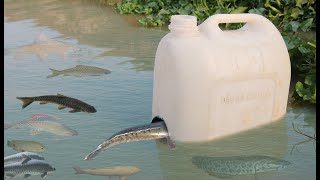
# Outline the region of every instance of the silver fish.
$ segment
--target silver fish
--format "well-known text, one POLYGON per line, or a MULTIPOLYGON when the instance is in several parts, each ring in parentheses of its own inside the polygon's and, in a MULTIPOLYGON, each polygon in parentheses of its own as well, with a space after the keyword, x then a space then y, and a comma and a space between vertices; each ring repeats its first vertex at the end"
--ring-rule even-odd
POLYGON ((49 54, 55 54, 65 57, 68 53, 77 51, 80 49, 73 46, 66 44, 62 42, 53 40, 49 38, 43 33, 39 34, 41 35, 38 35, 33 44, 22 46, 11 50, 15 55, 15 59, 20 56, 23 55, 28 55, 28 54, 32 55, 36 55, 41 59, 39 60, 43 60, 47 58, 49 54))
POLYGON ((33 114, 31 120, 22 121, 15 124, 14 127, 16 128, 20 128, 26 126, 28 126, 32 128, 32 135, 36 135, 40 133, 41 131, 45 131, 56 135, 63 136, 74 136, 78 135, 77 131, 74 130, 57 122, 55 117, 50 115, 42 114, 33 114))
POLYGON ((108 74, 112 72, 111 71, 106 69, 101 68, 92 66, 80 65, 76 65, 75 67, 62 70, 57 70, 50 68, 49 68, 52 72, 52 74, 46 77, 49 78, 54 77, 59 75, 70 76, 80 77, 89 76, 99 76, 104 74, 108 74))
POLYGON ((31 160, 32 159, 45 160, 43 159, 45 158, 40 155, 32 152, 23 152, 15 154, 8 156, 4 157, 4 165, 20 162, 23 164, 31 160))
POLYGON ((91 152, 86 156, 84 160, 89 160, 93 159, 101 152, 115 145, 123 143, 139 141, 148 140, 154 140, 158 139, 167 138, 167 142, 170 149, 174 149, 175 148, 175 144, 170 140, 168 133, 167 128, 164 122, 161 118, 157 117, 155 117, 153 121, 154 123, 127 128, 113 135, 98 146, 95 150, 91 152), (159 119, 161 121, 156 122, 155 123, 155 119, 159 119))
POLYGON ((7 143, 8 146, 17 151, 23 152, 27 151, 32 152, 44 152, 46 148, 44 145, 38 142, 25 140, 8 140, 7 143))
POLYGON ((120 180, 125 180, 126 176, 132 175, 137 173, 141 170, 137 167, 133 166, 115 166, 113 167, 106 167, 87 169, 82 169, 79 167, 74 167, 72 168, 76 171, 75 174, 87 174, 101 176, 109 176, 110 179, 111 177, 112 176, 119 176, 120 178, 120 180))
POLYGON ((7 178, 12 178, 16 176, 22 176, 23 174, 24 178, 26 178, 32 175, 41 175, 42 178, 45 178, 49 172, 52 172, 57 170, 46 162, 47 161, 41 160, 32 159, 26 163, 22 163, 20 162, 4 165, 4 174, 7 178))
POLYGON ((197 167, 203 170, 209 174, 209 175, 214 176, 221 178, 230 178, 233 176, 253 174, 265 172, 269 171, 280 170, 285 168, 292 163, 290 162, 272 157, 256 155, 250 156, 242 156, 220 157, 214 157, 198 156, 192 157, 192 163, 197 167))

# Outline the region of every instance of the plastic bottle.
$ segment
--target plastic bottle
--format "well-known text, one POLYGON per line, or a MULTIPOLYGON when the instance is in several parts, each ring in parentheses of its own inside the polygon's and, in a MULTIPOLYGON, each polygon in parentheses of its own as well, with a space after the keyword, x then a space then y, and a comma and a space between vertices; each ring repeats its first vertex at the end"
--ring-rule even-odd
POLYGON ((196 17, 185 15, 175 15, 171 17, 171 22, 169 26, 170 32, 162 38, 158 46, 155 59, 152 116, 161 116, 167 124, 169 134, 173 140, 184 142, 192 142, 207 141, 236 133, 278 120, 286 113, 291 71, 289 55, 285 43, 276 27, 265 17, 255 14, 217 14, 210 17, 197 27, 196 17), (219 23, 246 23, 242 28, 235 30, 220 30, 219 23))

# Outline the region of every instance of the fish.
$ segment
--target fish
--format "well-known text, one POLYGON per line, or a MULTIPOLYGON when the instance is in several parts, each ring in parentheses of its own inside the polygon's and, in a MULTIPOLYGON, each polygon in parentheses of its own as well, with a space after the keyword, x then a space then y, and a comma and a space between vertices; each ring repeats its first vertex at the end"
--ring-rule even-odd
POLYGON ((20 128, 26 126, 28 126, 32 128, 31 134, 34 135, 40 134, 42 130, 43 131, 47 132, 60 136, 74 136, 78 135, 78 132, 62 124, 61 124, 54 119, 53 116, 48 115, 44 114, 33 114, 30 120, 23 121, 19 122, 14 125, 15 128, 20 128))
POLYGON ((18 162, 5 165, 4 166, 4 174, 7 180, 16 176, 24 176, 24 178, 26 178, 32 175, 41 175, 42 178, 44 178, 48 175, 47 174, 57 170, 45 161, 43 160, 32 159, 26 163, 18 162))
POLYGON ((86 174, 102 176, 109 176, 110 179, 112 175, 113 176, 119 176, 120 180, 125 180, 125 179, 127 176, 135 174, 139 172, 140 170, 138 167, 134 166, 116 166, 112 167, 106 167, 98 168, 86 169, 82 169, 79 167, 73 167, 74 171, 75 169, 75 174, 86 174))
POLYGON ((92 66, 80 65, 76 65, 75 67, 62 70, 57 70, 50 68, 49 68, 52 72, 52 74, 46 77, 49 78, 54 77, 59 75, 70 76, 80 77, 89 76, 99 76, 104 74, 108 74, 112 72, 111 71, 106 69, 101 68, 92 66))
POLYGON ((209 175, 221 178, 230 178, 233 176, 245 175, 254 174, 270 171, 279 170, 283 169, 287 167, 291 164, 290 162, 272 157, 267 156, 255 155, 249 156, 238 156, 222 157, 218 157, 196 156, 192 157, 192 164, 208 173, 209 175))
POLYGON ((4 157, 4 165, 20 162, 23 164, 26 163, 32 159, 44 160, 44 157, 36 153, 30 152, 19 152, 21 153, 17 153, 9 156, 4 157))
POLYGON ((87 155, 84 159, 85 160, 91 160, 95 158, 101 152, 115 145, 123 143, 139 141, 148 140, 153 140, 166 138, 167 140, 168 145, 170 149, 175 149, 175 145, 173 141, 170 139, 166 125, 162 118, 158 117, 153 118, 153 123, 145 125, 143 125, 127 128, 121 131, 116 133, 109 138, 105 140, 105 141, 98 145, 98 147, 87 155))
POLYGON ((63 109, 67 107, 73 109, 69 111, 70 113, 81 112, 93 113, 97 112, 95 108, 92 106, 88 104, 77 99, 66 96, 61 94, 56 94, 58 95, 47 95, 31 97, 15 97, 18 99, 22 101, 23 102, 22 106, 22 110, 23 109, 35 101, 40 101, 40 104, 44 104, 51 103, 58 104, 58 108, 59 110, 63 109))
POLYGON ((47 59, 48 55, 50 54, 54 54, 62 56, 65 60, 67 54, 75 52, 80 50, 81 49, 71 45, 69 45, 63 42, 50 39, 42 32, 37 36, 32 44, 21 46, 17 48, 13 49, 10 49, 10 53, 11 52, 15 54, 15 59, 23 55, 36 55, 41 61, 47 59))
POLYGON ((21 140, 8 140, 7 143, 7 145, 17 151, 22 152, 28 151, 29 152, 38 152, 36 153, 44 152, 46 148, 44 145, 38 142, 33 141, 21 140))

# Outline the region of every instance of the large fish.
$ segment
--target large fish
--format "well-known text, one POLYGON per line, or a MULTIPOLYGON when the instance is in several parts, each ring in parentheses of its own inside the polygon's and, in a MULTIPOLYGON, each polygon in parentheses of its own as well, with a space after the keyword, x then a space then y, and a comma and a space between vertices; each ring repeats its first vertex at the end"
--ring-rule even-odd
POLYGON ((63 109, 67 107, 72 109, 72 110, 68 112, 74 113, 83 111, 81 112, 95 113, 96 111, 96 109, 92 106, 77 99, 65 96, 61 94, 56 94, 58 95, 49 95, 30 97, 17 97, 17 99, 21 100, 23 103, 22 107, 23 109, 35 101, 40 101, 40 104, 44 104, 51 103, 58 104, 58 110, 63 109))
POLYGON ((104 74, 108 74, 112 72, 111 71, 106 69, 101 68, 92 66, 80 65, 75 66, 75 67, 62 70, 57 70, 50 68, 49 68, 52 72, 52 74, 46 77, 49 78, 54 77, 59 75, 70 76, 80 77, 89 76, 99 76, 104 74))
POLYGON ((137 167, 133 166, 115 166, 113 167, 106 167, 98 168, 86 169, 82 169, 79 167, 73 167, 76 172, 74 173, 77 174, 86 174, 102 176, 109 176, 110 179, 113 176, 119 176, 120 180, 125 180, 126 176, 132 175, 137 173, 141 170, 137 167))
POLYGON ((47 163, 46 161, 42 160, 31 159, 31 160, 25 163, 18 162, 5 165, 4 166, 4 174, 7 179, 12 178, 16 176, 24 176, 24 178, 26 178, 32 175, 41 175, 42 178, 45 178, 49 172, 52 172, 56 170, 56 169, 47 163))
POLYGON ((67 54, 70 53, 78 51, 80 49, 75 47, 59 41, 53 40, 49 38, 43 33, 40 33, 35 39, 34 43, 33 43, 29 45, 22 46, 15 49, 10 50, 11 53, 12 51, 15 55, 15 59, 23 55, 37 55, 41 61, 45 59, 51 54, 59 55, 65 59, 67 54))
POLYGON ((44 145, 38 142, 33 141, 21 140, 8 140, 7 143, 8 146, 17 151, 22 152, 26 151, 33 152, 44 152, 46 148, 44 145))
POLYGON ((253 155, 251 156, 242 156, 220 157, 216 157, 198 156, 192 157, 192 163, 197 167, 203 170, 209 174, 209 175, 214 176, 221 178, 231 178, 232 176, 245 175, 260 173, 269 171, 280 170, 285 168, 292 163, 283 160, 267 156, 253 155))
POLYGON ((93 159, 101 152, 115 145, 123 143, 139 141, 148 140, 154 140, 158 139, 167 138, 167 142, 170 149, 174 149, 175 148, 175 144, 173 143, 169 137, 167 128, 164 122, 161 118, 157 117, 156 116, 153 120, 154 123, 127 128, 113 135, 100 144, 95 150, 88 154, 85 158, 85 160, 89 160, 93 159))
POLYGON ((31 160, 32 159, 44 160, 44 156, 43 158, 41 155, 31 152, 20 152, 22 153, 18 153, 8 156, 4 157, 4 165, 20 162, 23 164, 31 160))
POLYGON ((32 135, 36 135, 40 133, 41 131, 45 131, 56 135, 63 136, 73 136, 78 135, 77 131, 74 130, 68 127, 61 124, 54 119, 53 116, 48 115, 44 114, 33 114, 31 120, 22 121, 15 124, 14 127, 16 128, 20 128, 24 126, 28 126, 32 128, 32 135))

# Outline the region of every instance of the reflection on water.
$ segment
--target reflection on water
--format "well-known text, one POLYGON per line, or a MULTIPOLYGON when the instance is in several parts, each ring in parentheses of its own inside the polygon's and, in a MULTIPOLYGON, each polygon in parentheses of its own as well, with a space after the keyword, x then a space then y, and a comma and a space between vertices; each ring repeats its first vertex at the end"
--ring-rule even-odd
POLYGON ((112 48, 112 51, 107 51, 95 57, 103 58, 107 56, 121 56, 135 58, 132 60, 127 61, 132 63, 134 69, 138 71, 148 71, 153 70, 154 58, 158 43, 162 36, 168 32, 153 29, 151 30, 142 28, 130 27, 127 24, 124 17, 118 15, 112 7, 99 5, 98 3, 87 0, 78 1, 64 0, 41 0, 19 1, 14 0, 5 2, 4 15, 7 21, 12 22, 16 21, 31 20, 39 26, 44 26, 57 31, 62 34, 60 38, 75 38, 81 44, 98 47, 99 48, 112 48))
MULTIPOLYGON (((39 142, 45 146, 46 150, 42 153, 57 170, 47 178, 54 179, 82 180, 93 179, 102 179, 98 176, 91 176, 87 174, 75 175, 75 170, 71 168, 80 165, 81 169, 96 170, 100 167, 110 168, 115 166, 128 167, 138 167, 141 171, 126 178, 130 180, 160 179, 171 180, 196 180, 221 179, 205 171, 213 161, 208 162, 202 169, 191 162, 193 157, 205 157, 209 160, 218 157, 248 157, 257 156, 270 157, 287 161, 291 163, 288 167, 279 171, 267 171, 254 175, 246 174, 231 176, 233 180, 256 179, 315 179, 315 143, 311 141, 300 143, 309 139, 294 131, 292 125, 293 121, 305 134, 311 135, 315 134, 316 112, 311 108, 288 107, 288 112, 283 120, 255 129, 232 136, 205 143, 186 144, 177 142, 175 151, 170 150, 167 145, 157 141, 145 141, 133 143, 124 143, 109 149, 103 156, 89 161, 83 161, 84 156, 105 139, 111 136, 119 130, 138 125, 150 123, 151 118, 153 67, 154 57, 158 43, 166 32, 158 29, 147 29, 129 25, 127 16, 120 16, 110 7, 103 6, 95 1, 84 0, 78 1, 66 0, 35 0, 23 1, 12 0, 4 2, 5 19, 4 28, 5 41, 4 80, 4 118, 5 140, 19 140, 39 142), (93 104, 97 111, 96 113, 70 113, 64 110, 58 110, 56 105, 51 104, 43 105, 34 105, 22 110, 17 96, 26 96, 31 97, 46 94, 56 94, 57 92, 88 101, 93 104), (22 56, 18 64, 14 57, 14 49, 25 46, 29 46, 34 43, 34 39, 41 31, 53 40, 74 47, 81 48, 72 57, 65 60, 59 54, 51 53, 43 53, 46 61, 39 61, 39 57, 31 56, 22 56), (32 114, 53 115, 62 119, 55 121, 68 127, 78 133, 77 135, 59 139, 48 133, 33 132, 38 136, 31 135, 27 128, 16 129, 12 127, 16 123, 27 120, 32 114), (94 68, 103 68, 112 72, 106 75, 102 75, 94 68), (88 69, 83 70, 80 66, 93 67, 88 69), (53 78, 45 78, 49 75, 57 75, 53 78), (59 76, 53 71, 60 71, 59 76)), ((5 141, 4 156, 15 154, 15 150, 7 146, 5 141)), ((41 179, 41 176, 32 176, 32 179, 41 179)), ((224 177, 229 175, 220 172, 224 177)), ((46 130, 52 130, 49 125, 46 130)), ((273 163, 267 165, 278 166, 273 163)), ((28 148, 32 147, 29 143, 28 148)))

